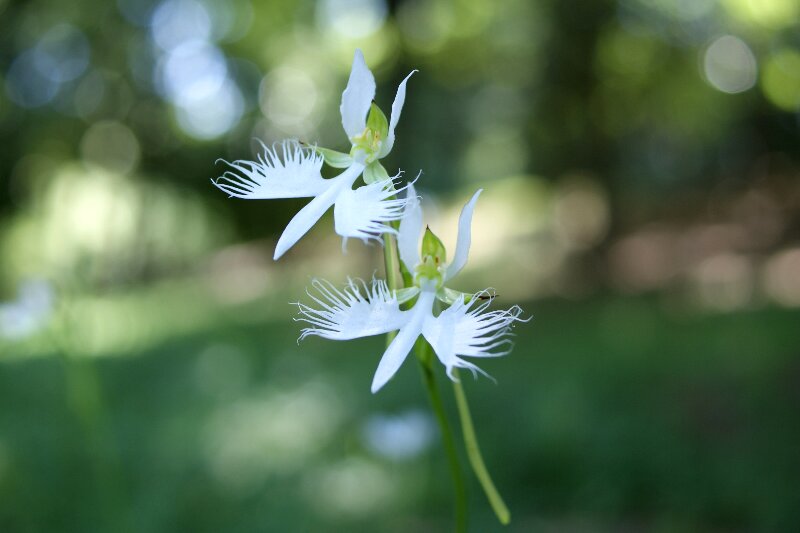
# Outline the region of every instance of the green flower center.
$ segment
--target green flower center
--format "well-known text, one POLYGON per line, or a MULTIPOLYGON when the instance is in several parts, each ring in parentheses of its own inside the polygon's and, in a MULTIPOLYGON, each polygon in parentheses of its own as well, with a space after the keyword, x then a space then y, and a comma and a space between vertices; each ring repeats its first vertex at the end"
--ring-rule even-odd
POLYGON ((384 114, 377 105, 373 101, 368 115, 365 128, 363 132, 351 138, 352 146, 350 154, 356 160, 360 159, 359 155, 363 155, 365 164, 369 164, 378 159, 383 140, 388 136, 388 122, 384 114))

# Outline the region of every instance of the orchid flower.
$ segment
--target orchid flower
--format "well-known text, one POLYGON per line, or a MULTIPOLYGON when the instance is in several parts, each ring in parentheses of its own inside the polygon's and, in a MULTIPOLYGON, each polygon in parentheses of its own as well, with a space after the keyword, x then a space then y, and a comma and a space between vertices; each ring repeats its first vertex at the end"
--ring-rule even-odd
POLYGON ((404 104, 407 80, 416 71, 412 71, 399 85, 391 110, 391 118, 388 122, 382 111, 372 102, 376 86, 373 75, 366 65, 362 52, 356 49, 348 84, 343 93, 340 108, 343 126, 353 146, 349 154, 302 144, 291 140, 281 142, 270 148, 262 145, 264 151, 256 161, 238 160, 227 164, 232 168, 212 183, 229 196, 246 199, 267 199, 313 197, 311 201, 294 216, 278 240, 274 256, 275 261, 291 247, 334 205, 334 230, 344 238, 343 247, 350 236, 367 241, 385 233, 397 233, 387 223, 401 219, 406 200, 395 199, 394 182, 379 161, 391 151, 395 138, 394 132, 404 104), (323 161, 336 168, 345 168, 343 172, 334 178, 324 179, 320 173, 323 161), (354 182, 363 174, 365 184, 353 190, 354 182))
POLYGON ((300 339, 313 335, 334 340, 345 340, 399 331, 383 355, 373 379, 371 389, 374 394, 393 377, 407 356, 420 334, 428 341, 451 379, 456 380, 454 369, 461 368, 486 375, 479 367, 461 357, 492 357, 506 355, 510 349, 509 333, 514 322, 524 320, 519 318, 522 311, 517 305, 505 311, 486 311, 491 301, 486 291, 470 295, 446 288, 445 284, 453 279, 466 264, 471 240, 471 221, 474 208, 481 191, 477 191, 461 212, 455 253, 451 262, 446 263, 446 251, 440 240, 427 227, 420 250, 418 246, 422 225, 422 213, 413 185, 407 185, 407 200, 398 235, 398 247, 401 260, 408 271, 413 274, 414 286, 391 292, 384 281, 374 279, 371 284, 350 280, 342 291, 325 281, 315 279, 311 284, 317 293, 308 293, 320 309, 299 303, 300 320, 309 323, 312 327, 303 328, 300 339), (436 300, 451 305, 438 314, 434 315, 436 300))

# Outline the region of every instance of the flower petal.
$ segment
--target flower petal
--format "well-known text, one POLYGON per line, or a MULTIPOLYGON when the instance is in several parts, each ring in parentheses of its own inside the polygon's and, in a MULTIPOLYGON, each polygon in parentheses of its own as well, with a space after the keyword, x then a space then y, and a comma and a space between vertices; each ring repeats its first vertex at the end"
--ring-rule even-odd
POLYGON ((296 140, 286 140, 276 144, 271 148, 262 145, 265 152, 258 154, 258 161, 237 160, 231 163, 223 161, 232 168, 216 180, 212 180, 215 186, 232 197, 247 199, 260 199, 293 198, 315 196, 324 191, 329 185, 329 181, 322 178, 320 171, 324 158, 312 150, 301 146, 296 140))
POLYGON ((473 364, 460 358, 459 356, 478 357, 495 357, 505 355, 510 351, 511 343, 509 339, 511 326, 518 321, 527 321, 519 318, 522 311, 517 305, 509 309, 484 312, 492 300, 486 300, 476 305, 481 300, 474 298, 465 305, 463 295, 452 306, 445 310, 437 317, 430 316, 424 321, 423 334, 433 348, 437 356, 447 370, 448 376, 454 379, 452 372, 454 368, 463 368, 486 375, 483 371, 473 364))
POLYGON ((297 213, 289 223, 279 239, 274 255, 274 261, 279 258, 305 234, 334 203, 342 189, 349 188, 365 167, 360 164, 354 164, 334 179, 327 180, 328 188, 310 202, 297 213))
POLYGON ((344 130, 350 138, 363 132, 366 125, 366 116, 375 94, 376 85, 373 75, 366 65, 361 49, 356 49, 350 75, 347 86, 342 95, 340 110, 344 130))
POLYGON ((412 273, 420 261, 419 242, 423 222, 422 217, 422 212, 419 201, 413 183, 408 183, 406 190, 406 203, 397 238, 399 254, 401 259, 409 271, 412 273))
POLYGON ((365 243, 370 239, 379 239, 382 233, 398 233, 386 223, 400 219, 403 213, 406 200, 393 198, 396 192, 394 187, 393 180, 390 178, 383 181, 362 186, 354 190, 349 188, 342 190, 337 197, 334 210, 335 231, 346 239, 350 237, 361 238, 365 243))
POLYGON ((338 290, 330 283, 324 280, 314 279, 312 285, 317 294, 306 291, 321 309, 315 309, 305 304, 297 303, 301 317, 295 320, 307 322, 313 326, 302 330, 300 340, 312 335, 334 340, 345 340, 381 334, 400 329, 407 320, 409 312, 400 310, 398 300, 389 290, 385 282, 381 280, 373 280, 370 287, 362 281, 349 279, 346 287, 342 290, 338 290))
POLYGON ((459 219, 458 232, 456 247, 452 262, 448 265, 445 277, 445 281, 451 279, 457 275, 465 265, 468 257, 471 240, 471 224, 474 208, 482 189, 479 189, 462 209, 459 219))
POLYGON ((431 316, 431 312, 435 295, 433 291, 422 291, 415 305, 410 311, 406 311, 408 319, 383 355, 374 376, 371 388, 372 393, 376 393, 381 388, 393 377, 409 353, 422 330, 426 317, 431 316))
POLYGON ((399 85, 395 98, 392 104, 388 135, 381 147, 379 154, 379 158, 382 158, 389 154, 393 146, 395 139, 394 131, 399 120, 404 103, 406 91, 406 84, 408 80, 418 70, 413 70, 399 85))

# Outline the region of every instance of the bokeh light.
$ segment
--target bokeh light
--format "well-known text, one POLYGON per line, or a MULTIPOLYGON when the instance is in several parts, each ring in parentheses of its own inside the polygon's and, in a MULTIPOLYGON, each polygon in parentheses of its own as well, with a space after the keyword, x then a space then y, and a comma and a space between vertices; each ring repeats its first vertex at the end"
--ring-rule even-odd
POLYGON ((324 28, 329 28, 341 36, 352 39, 363 38, 379 30, 387 16, 387 8, 385 0, 321 0, 317 5, 317 15, 320 25, 324 28))
POLYGON ((782 49, 769 56, 765 65, 761 81, 764 92, 768 99, 779 108, 788 111, 795 111, 800 109, 800 51, 792 49, 782 49))
POLYGON ((734 36, 727 35, 718 38, 711 43, 705 52, 703 61, 704 73, 709 83, 720 91, 733 94, 745 91, 753 87, 757 78, 757 65, 756 60, 752 52, 745 42, 734 36))

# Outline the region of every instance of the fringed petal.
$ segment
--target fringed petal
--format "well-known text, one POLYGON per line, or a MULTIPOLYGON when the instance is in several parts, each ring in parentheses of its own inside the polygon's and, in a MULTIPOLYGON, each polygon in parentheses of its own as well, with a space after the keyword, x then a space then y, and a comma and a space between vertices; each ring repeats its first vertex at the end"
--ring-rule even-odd
POLYGON ((340 290, 325 280, 315 279, 311 281, 314 291, 306 291, 310 298, 314 301, 318 308, 297 302, 300 316, 296 320, 306 322, 312 326, 302 329, 300 340, 312 335, 334 340, 345 340, 381 334, 400 329, 407 320, 409 312, 401 311, 398 300, 389 290, 385 282, 381 280, 373 280, 371 286, 360 280, 349 279, 344 289, 340 290))
POLYGON ((352 237, 359 238, 366 242, 370 239, 378 240, 383 233, 398 233, 388 223, 398 220, 402 217, 406 202, 406 198, 400 199, 394 198, 396 192, 392 178, 386 180, 362 186, 354 190, 349 188, 342 190, 337 197, 334 210, 335 231, 346 239, 352 237))
POLYGON ((293 140, 286 140, 269 147, 262 145, 264 151, 258 155, 258 161, 239 160, 232 162, 223 161, 231 168, 211 183, 230 196, 245 199, 261 199, 294 198, 316 196, 323 192, 329 185, 329 180, 323 179, 320 172, 323 160, 321 155, 293 140))
POLYGON ((512 326, 516 322, 529 320, 519 318, 522 310, 518 305, 506 310, 485 311, 492 301, 476 297, 465 303, 462 295, 452 306, 445 310, 437 317, 430 316, 424 323, 423 334, 433 348, 440 361, 446 367, 448 376, 454 380, 453 369, 462 368, 469 370, 475 375, 479 373, 489 376, 474 364, 460 358, 459 356, 474 357, 496 357, 508 354, 512 345, 510 339, 512 326))

